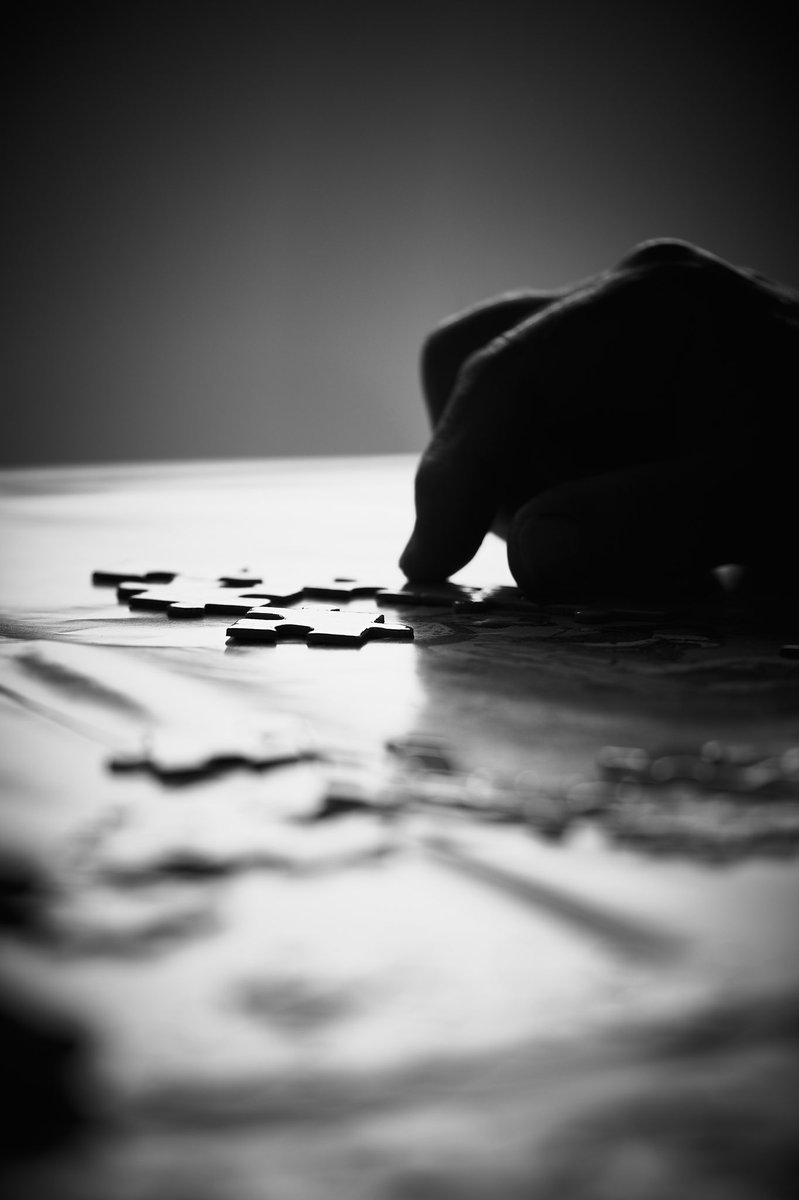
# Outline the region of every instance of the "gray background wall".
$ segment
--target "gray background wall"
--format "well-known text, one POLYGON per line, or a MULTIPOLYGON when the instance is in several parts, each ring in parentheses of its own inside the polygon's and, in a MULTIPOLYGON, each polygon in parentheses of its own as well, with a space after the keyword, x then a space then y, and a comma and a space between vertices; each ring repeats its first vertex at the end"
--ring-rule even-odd
POLYGON ((5 413, 0 462, 9 463, 418 450, 427 434, 416 379, 417 348, 427 328, 451 310, 509 286, 551 286, 600 270, 644 237, 666 234, 689 238, 726 257, 799 285, 795 45, 778 5, 482 0, 382 0, 169 2, 35 3, 5 4, 9 136, 4 155, 4 282, 8 304, 1 372, 5 413))

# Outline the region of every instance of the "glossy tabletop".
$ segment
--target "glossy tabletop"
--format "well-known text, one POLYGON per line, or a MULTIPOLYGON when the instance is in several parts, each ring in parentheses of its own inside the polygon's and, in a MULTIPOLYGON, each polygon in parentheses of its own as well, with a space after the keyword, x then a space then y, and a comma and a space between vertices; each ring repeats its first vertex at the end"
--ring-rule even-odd
MULTIPOLYGON (((782 760, 799 741, 799 665, 779 653, 785 632, 719 620, 702 634, 627 616, 627 632, 557 613, 385 604, 384 619, 411 625, 414 640, 346 648, 285 641, 269 647, 231 642, 225 614, 180 621, 118 602, 113 588, 94 586, 91 572, 121 562, 212 577, 245 569, 310 582, 342 575, 398 585, 397 557, 411 526, 413 461, 408 457, 124 465, 0 473, 0 861, 9 880, 25 879, 31 911, 4 924, 0 953, 3 985, 19 1007, 43 1008, 76 1033, 79 1120, 66 1137, 12 1158, 7 1194, 87 1200, 188 1196, 202 1200, 332 1200, 361 1197, 763 1195, 795 1136, 797 948, 797 823, 792 796, 728 795, 716 785, 690 834, 660 836, 665 793, 626 794, 622 825, 601 766, 603 746, 636 747, 655 759, 700 756, 709 744, 754 748, 753 759, 782 760), (268 766, 231 762, 178 777, 119 765, 159 735, 201 747, 245 734, 285 739, 288 760, 268 766), (420 737, 447 754, 450 770, 423 772, 395 751, 420 737), (741 836, 742 817, 774 822, 770 837, 741 836), (602 793, 601 811, 589 811, 592 786, 602 793), (643 834, 629 835, 636 802, 643 834)), ((501 543, 491 537, 457 582, 481 588, 511 584, 501 543)), ((374 609, 374 599, 356 599, 343 607, 374 609)))

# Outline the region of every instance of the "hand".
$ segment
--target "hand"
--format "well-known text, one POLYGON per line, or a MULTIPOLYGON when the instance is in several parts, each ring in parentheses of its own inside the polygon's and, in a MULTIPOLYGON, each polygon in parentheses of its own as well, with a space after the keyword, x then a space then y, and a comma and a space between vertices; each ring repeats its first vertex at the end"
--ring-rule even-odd
POLYGON ((416 476, 416 525, 399 564, 411 581, 447 579, 472 559, 489 528, 507 538, 510 570, 523 592, 535 598, 596 594, 670 582, 734 562, 769 570, 795 559, 799 488, 794 475, 799 429, 799 294, 681 241, 657 240, 641 244, 605 274, 551 293, 529 292, 499 297, 448 321, 428 338, 422 357, 423 388, 434 431, 416 476))

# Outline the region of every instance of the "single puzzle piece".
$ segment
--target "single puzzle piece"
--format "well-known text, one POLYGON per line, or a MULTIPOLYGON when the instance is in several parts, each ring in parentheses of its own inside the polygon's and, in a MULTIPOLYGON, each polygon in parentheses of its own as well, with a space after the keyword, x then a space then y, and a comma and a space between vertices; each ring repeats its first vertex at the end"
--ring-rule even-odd
POLYGON ((280 577, 273 573, 265 573, 261 576, 240 574, 221 575, 215 582, 216 586, 235 589, 241 593, 259 598, 262 603, 267 601, 273 604, 283 604, 292 603, 302 599, 306 592, 304 585, 297 578, 280 577))
POLYGON ((304 596, 309 598, 332 599, 350 599, 369 596, 373 596, 381 590, 384 585, 367 579, 345 576, 337 576, 332 579, 315 583, 306 584, 303 589, 304 596))
POLYGON ((473 587, 451 583, 433 584, 417 584, 406 582, 394 588, 382 587, 376 591, 375 598, 377 604, 447 607, 452 608, 457 604, 469 600, 478 593, 479 589, 473 587))
POLYGON ((233 766, 246 766, 257 769, 301 761, 315 756, 315 749, 307 738, 287 723, 275 722, 273 727, 239 727, 215 729, 174 724, 162 726, 146 731, 135 746, 116 753, 109 759, 108 766, 115 772, 147 770, 163 779, 177 782, 188 780, 233 766))
POLYGON ((282 640, 303 640, 309 645, 347 646, 358 647, 366 641, 380 640, 395 641, 413 640, 414 634, 410 626, 386 622, 383 613, 304 608, 278 609, 264 606, 254 609, 227 629, 228 636, 234 641, 254 642, 263 645, 273 645, 282 640))
POLYGON ((458 769, 450 746, 441 739, 427 735, 408 735, 389 740, 386 744, 386 749, 410 770, 431 772, 452 773, 458 769))
POLYGON ((146 568, 142 563, 120 563, 114 567, 94 570, 92 574, 92 583, 97 586, 117 586, 127 581, 139 581, 149 584, 170 583, 177 575, 178 571, 146 568))
POLYGON ((218 576, 216 582, 223 587, 229 587, 246 588, 260 586, 263 582, 263 576, 246 569, 227 573, 218 576))
MULTIPOLYGON (((123 599, 131 610, 149 610, 169 612, 173 604, 189 604, 197 610, 195 615, 214 614, 243 614, 268 599, 261 594, 250 593, 246 594, 235 589, 195 583, 191 581, 182 581, 130 594, 123 599)), ((181 615, 188 615, 187 610, 183 610, 181 615)))
POLYGON ((759 855, 794 855, 799 844, 799 807, 790 801, 780 800, 750 804, 721 793, 704 794, 683 789, 665 793, 630 787, 619 789, 613 801, 603 815, 603 828, 613 839, 644 852, 719 861, 736 861, 759 855))
POLYGON ((170 604, 166 610, 167 616, 171 619, 198 619, 204 617, 206 612, 204 604, 187 601, 177 601, 170 604))

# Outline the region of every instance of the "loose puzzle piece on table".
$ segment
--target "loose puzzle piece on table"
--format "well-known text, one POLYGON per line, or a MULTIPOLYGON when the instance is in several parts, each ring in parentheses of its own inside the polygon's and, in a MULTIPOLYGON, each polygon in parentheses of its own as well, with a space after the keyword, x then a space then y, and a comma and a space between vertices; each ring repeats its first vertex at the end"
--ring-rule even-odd
POLYGON ((309 608, 283 609, 257 607, 227 628, 227 635, 235 641, 244 641, 272 645, 282 640, 297 639, 303 640, 309 645, 360 646, 366 641, 405 641, 413 639, 413 630, 407 625, 386 622, 383 613, 314 609, 309 608))
POLYGON ((273 718, 260 724, 241 724, 224 728, 175 723, 155 727, 145 732, 135 743, 109 758, 109 766, 116 772, 146 769, 164 779, 180 782, 235 766, 245 766, 255 769, 270 767, 304 760, 315 756, 315 749, 306 735, 289 721, 273 718))

